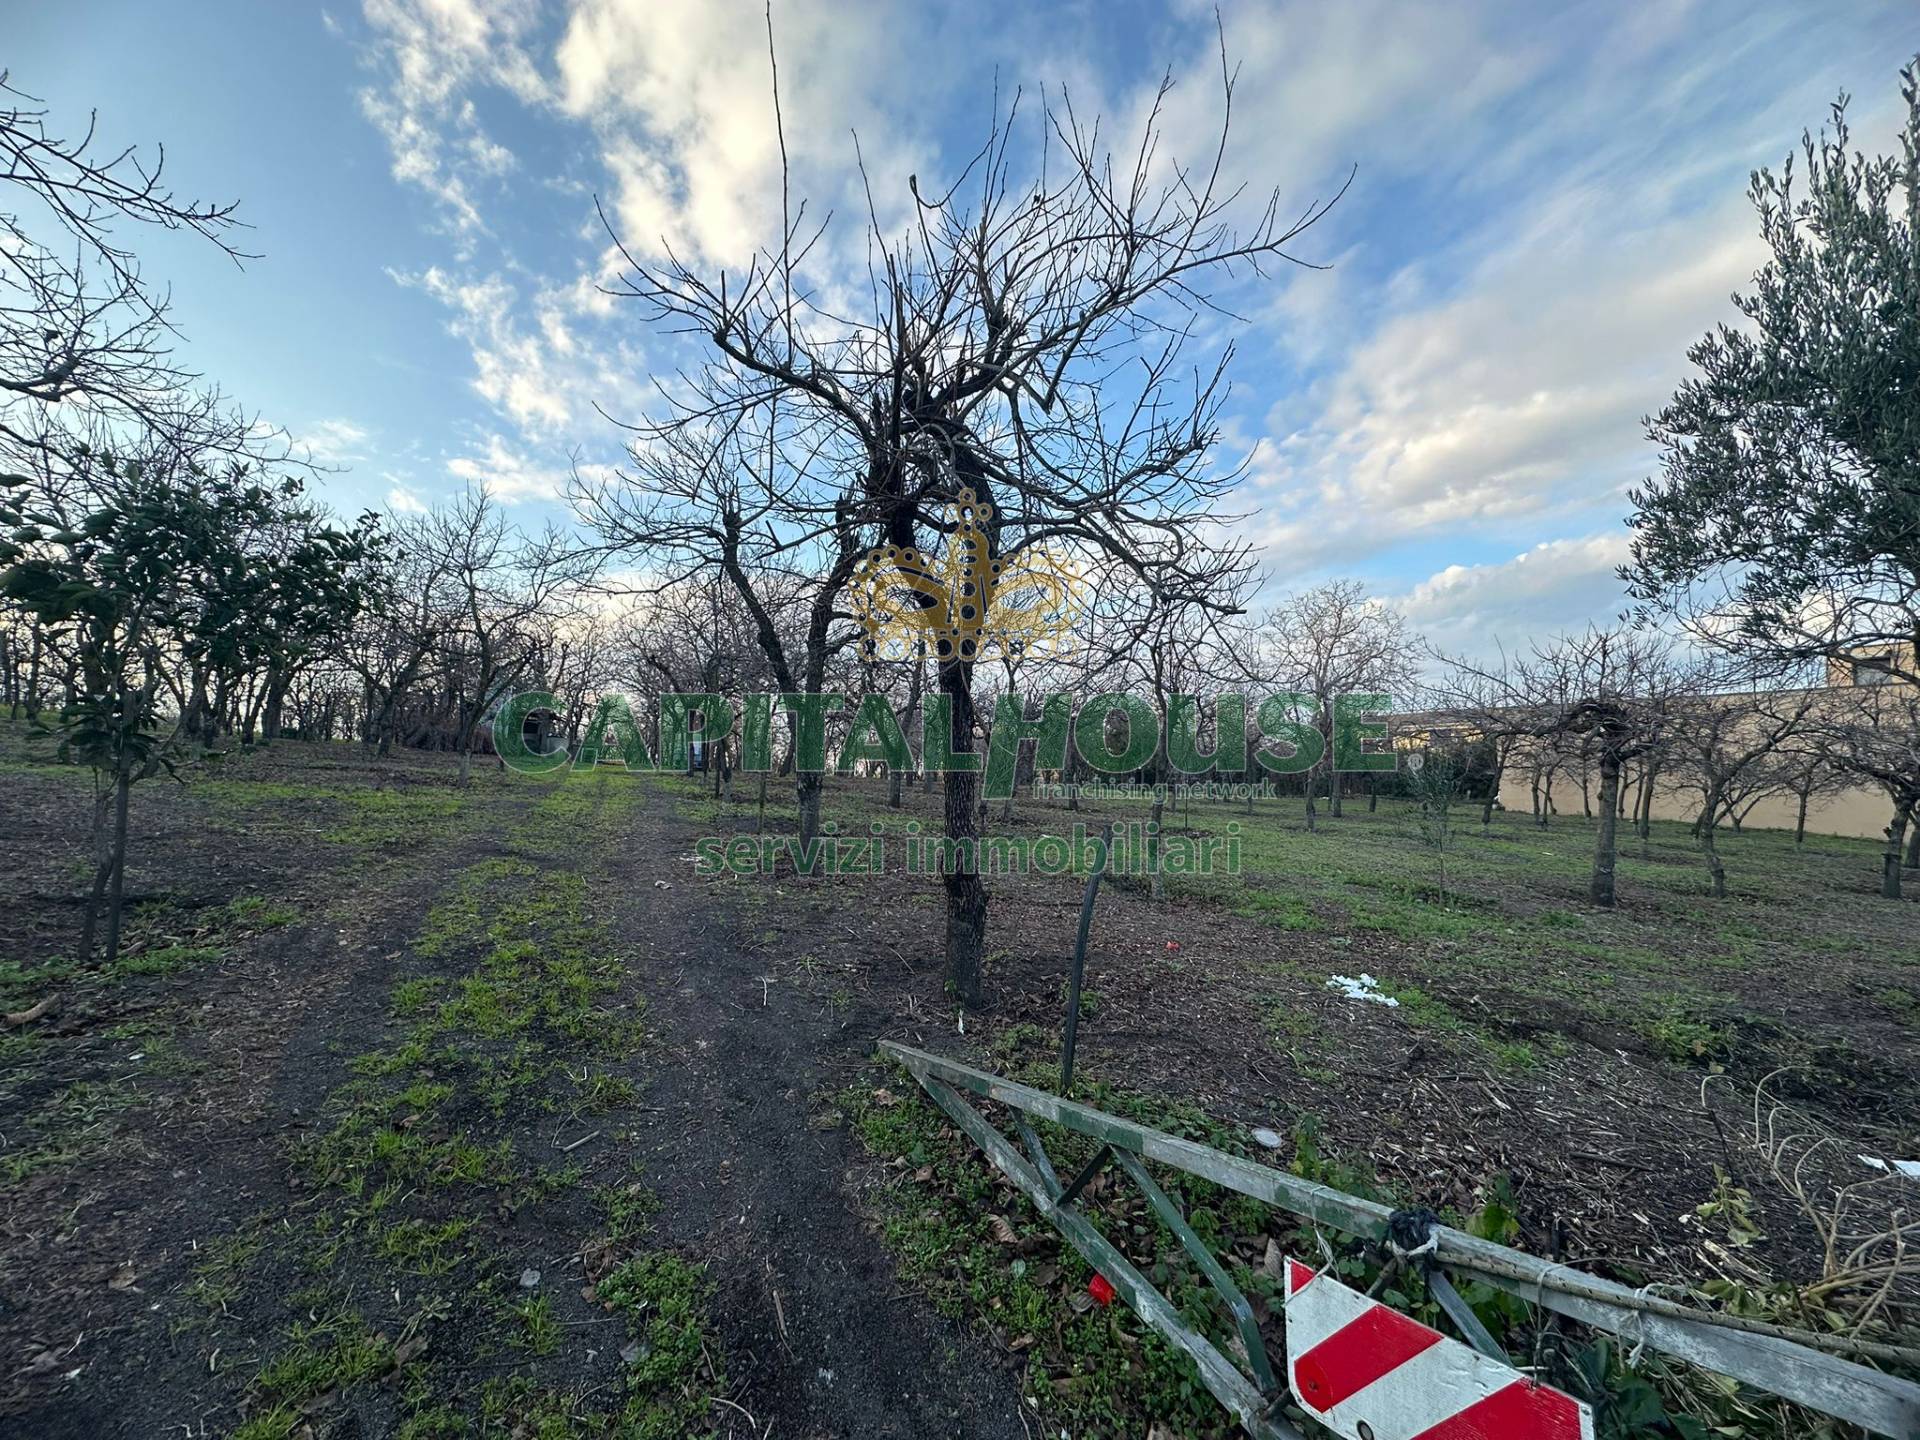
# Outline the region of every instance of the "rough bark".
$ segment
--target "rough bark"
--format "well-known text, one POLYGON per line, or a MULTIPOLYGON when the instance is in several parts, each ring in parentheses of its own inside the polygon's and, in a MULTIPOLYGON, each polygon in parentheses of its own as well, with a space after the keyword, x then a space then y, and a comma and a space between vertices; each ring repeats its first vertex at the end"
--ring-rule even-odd
MULTIPOLYGON (((968 1007, 979 1007, 983 994, 981 967, 985 941, 988 899, 977 865, 977 849, 981 833, 978 771, 953 769, 944 776, 944 831, 956 848, 956 862, 943 878, 946 914, 948 984, 955 997, 968 1007)), ((941 692, 950 699, 953 730, 952 747, 956 754, 973 753, 975 721, 970 665, 955 661, 940 665, 938 679, 941 692)))
POLYGON ((1886 844, 1883 856, 1882 896, 1891 899, 1902 899, 1902 861, 1905 835, 1911 818, 1911 806, 1897 807, 1893 819, 1886 829, 1886 844))
POLYGON ((1621 761, 1616 754, 1603 753, 1600 759, 1600 800, 1596 831, 1596 844, 1590 884, 1590 900, 1597 905, 1612 907, 1615 902, 1615 875, 1617 856, 1618 792, 1620 781, 1621 761))

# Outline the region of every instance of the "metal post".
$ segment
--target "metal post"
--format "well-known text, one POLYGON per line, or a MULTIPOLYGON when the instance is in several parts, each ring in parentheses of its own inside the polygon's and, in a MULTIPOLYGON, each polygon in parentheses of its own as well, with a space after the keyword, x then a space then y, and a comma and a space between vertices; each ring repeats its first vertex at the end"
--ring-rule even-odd
POLYGON ((1098 859, 1090 870, 1083 892, 1076 944, 1070 971, 1067 1010, 1063 1034, 1061 1070, 1061 1088, 1063 1096, 1071 1094, 1084 968, 1092 917, 1101 878, 1107 867, 1111 854, 1110 838, 1103 835, 1097 839, 1098 859))

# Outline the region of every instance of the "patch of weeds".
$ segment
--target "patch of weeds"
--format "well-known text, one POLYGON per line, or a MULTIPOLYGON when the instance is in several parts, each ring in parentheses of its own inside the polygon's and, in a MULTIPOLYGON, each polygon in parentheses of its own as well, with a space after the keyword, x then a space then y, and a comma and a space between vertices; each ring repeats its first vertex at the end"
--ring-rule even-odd
POLYGON ((356 1311, 339 1308, 295 1325, 288 1334, 288 1346, 262 1365, 249 1388, 254 1414, 233 1432, 233 1440, 289 1440, 304 1423, 303 1406, 323 1394, 378 1377, 395 1366, 394 1349, 382 1338, 373 1334, 356 1311))
POLYGON ((1524 1041, 1511 1041, 1489 1038, 1485 1042, 1489 1053, 1496 1066, 1502 1069, 1514 1071, 1527 1071, 1536 1068, 1539 1063, 1539 1056, 1532 1044, 1524 1041))
POLYGON ((561 1336, 560 1328, 547 1295, 538 1295, 521 1301, 513 1307, 516 1343, 538 1356, 549 1355, 559 1348, 561 1336))
POLYGON ((376 1250, 384 1258, 393 1262, 408 1273, 418 1276, 435 1276, 447 1273, 463 1258, 462 1240, 473 1227, 471 1218, 457 1217, 437 1222, 419 1218, 408 1218, 377 1228, 376 1250))
POLYGON ((1675 1001, 1663 1014, 1641 1025, 1640 1029, 1658 1054, 1681 1064, 1721 1064, 1732 1056, 1734 1027, 1712 1023, 1683 1002, 1675 1001))
POLYGON ((1237 913, 1255 917, 1289 931, 1311 931, 1327 928, 1307 900, 1296 895, 1275 893, 1261 889, 1249 888, 1235 906, 1237 913))
POLYGON ((252 895, 239 897, 229 902, 223 909, 223 919, 228 926, 259 930, 284 927, 295 923, 299 918, 299 912, 289 905, 263 896, 252 895))
POLYGON ((33 1030, 0 1031, 0 1067, 18 1064, 31 1056, 44 1045, 46 1037, 41 1033, 33 1030))
POLYGON ((1422 1028, 1441 1032, 1460 1033, 1470 1028, 1467 1022, 1443 1001, 1430 995, 1416 986, 1385 982, 1381 987, 1382 991, 1396 1000, 1401 1014, 1411 1023, 1422 1028))
POLYGON ((586 1074, 584 1080, 575 1079, 578 1092, 576 1108, 583 1113, 600 1114, 610 1110, 637 1104, 640 1097, 639 1089, 630 1079, 601 1072, 586 1074))
POLYGON ((388 849, 415 842, 423 828, 431 828, 452 818, 463 808, 463 797, 454 791, 375 789, 334 792, 341 815, 321 836, 328 842, 374 850, 388 849))
POLYGON ((224 950, 211 946, 173 944, 120 956, 114 964, 110 973, 117 977, 140 975, 167 975, 183 969, 217 963, 226 957, 224 950))
POLYGON ((187 1293, 195 1305, 210 1315, 223 1314, 242 1292, 246 1275, 265 1245, 265 1236, 257 1229, 214 1238, 199 1247, 199 1255, 187 1293))
POLYGON ((25 1120, 26 1143, 11 1145, 0 1157, 0 1178, 13 1184, 38 1171, 68 1164, 102 1151, 110 1139, 120 1115, 139 1101, 138 1089, 129 1082, 82 1080, 65 1087, 25 1120))
POLYGON ((21 1008, 43 996, 46 990, 68 981, 80 973, 81 967, 71 960, 56 959, 27 965, 13 961, 0 961, 0 1001, 8 1008, 21 1008))
POLYGON ((598 1187, 596 1195, 611 1238, 617 1241, 629 1239, 641 1232, 658 1209, 658 1197, 641 1182, 635 1181, 623 1186, 598 1187))
MULTIPOLYGON (((1101 1007, 1102 997, 1099 992, 1087 987, 1083 984, 1080 996, 1080 1015, 1083 1020, 1091 1019, 1097 1015, 1101 1007)), ((1063 978, 1058 994, 1063 1008, 1068 999, 1071 981, 1063 978)))
POLYGON ((638 1254, 616 1267, 596 1283, 595 1292, 602 1304, 625 1317, 633 1342, 623 1354, 629 1358, 620 1434, 633 1440, 674 1440, 707 1432, 705 1424, 711 1408, 707 1396, 724 1390, 723 1377, 711 1373, 706 1335, 706 1314, 713 1292, 704 1270, 667 1251, 638 1254))
POLYGON ((1306 1012, 1293 1008, 1280 1001, 1276 1000, 1269 1003, 1265 1011, 1265 1022, 1268 1033, 1278 1041, 1304 1039, 1315 1034, 1318 1026, 1314 1017, 1306 1012))
POLYGON ((425 1009, 445 986, 444 978, 436 976, 422 976, 405 980, 396 985, 391 996, 391 1008, 394 1015, 401 1018, 412 1017, 425 1009))
POLYGON ((1900 987, 1889 987, 1878 992, 1874 997, 1877 1003, 1909 1022, 1920 1021, 1920 999, 1910 991, 1900 987))

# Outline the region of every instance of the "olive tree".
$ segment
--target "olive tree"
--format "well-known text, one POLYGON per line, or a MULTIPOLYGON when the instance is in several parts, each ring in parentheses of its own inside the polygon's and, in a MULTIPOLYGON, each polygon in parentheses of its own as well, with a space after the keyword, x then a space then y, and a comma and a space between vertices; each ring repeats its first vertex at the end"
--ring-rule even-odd
MULTIPOLYGON (((1691 348, 1692 373, 1648 428, 1662 452, 1661 472, 1633 494, 1633 552, 1623 576, 1642 603, 1684 616, 1703 639, 1760 665, 1785 670, 1810 661, 1905 687, 1920 685, 1920 347, 1920 61, 1901 72, 1906 115, 1898 154, 1873 156, 1851 150, 1846 96, 1833 106, 1830 129, 1802 137, 1802 166, 1756 171, 1749 190, 1769 257, 1734 304, 1744 324, 1722 324, 1691 348)), ((1887 780, 1903 749, 1857 718, 1834 728, 1824 756, 1898 798, 1920 786, 1920 773, 1887 780)))

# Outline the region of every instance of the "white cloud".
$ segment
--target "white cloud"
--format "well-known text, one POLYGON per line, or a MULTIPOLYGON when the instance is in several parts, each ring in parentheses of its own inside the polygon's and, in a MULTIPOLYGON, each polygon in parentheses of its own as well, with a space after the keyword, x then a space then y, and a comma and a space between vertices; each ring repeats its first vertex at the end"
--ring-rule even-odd
POLYGON ((328 418, 312 422, 297 435, 296 443, 306 451, 315 462, 324 465, 339 465, 365 458, 370 434, 365 428, 350 420, 342 418, 328 418))
POLYGON ((472 232, 486 228, 474 191, 480 182, 502 175, 515 164, 510 151, 486 135, 468 91, 481 83, 502 88, 525 104, 544 100, 548 89, 527 47, 540 13, 532 0, 364 0, 364 16, 374 39, 366 54, 378 78, 359 95, 362 112, 386 138, 392 155, 392 173, 401 183, 416 186, 437 200, 456 232, 472 232))
POLYGON ((389 489, 386 498, 387 509, 396 514, 426 514, 430 508, 423 499, 405 486, 397 483, 389 489))
POLYGON ((552 500, 563 494, 571 468, 560 461, 543 462, 517 450, 500 434, 490 434, 479 452, 452 458, 446 464, 447 473, 460 481, 483 488, 497 500, 510 504, 530 500, 552 500))
POLYGON ((1268 544, 1286 551, 1362 545, 1489 521, 1524 525, 1583 508, 1623 503, 1622 490, 1642 477, 1650 460, 1640 419, 1662 405, 1686 367, 1685 348, 1712 324, 1730 316, 1727 298, 1753 271, 1761 253, 1745 203, 1736 199, 1693 215, 1636 226, 1581 224, 1579 215, 1622 210, 1619 197, 1581 190, 1551 196, 1447 298, 1393 314, 1349 353, 1339 371, 1316 391, 1318 410, 1305 424, 1270 440, 1256 458, 1255 483, 1270 498, 1268 544))
POLYGON ((1442 652, 1482 656, 1504 642, 1510 650, 1526 638, 1579 627, 1594 619, 1608 619, 1625 609, 1626 601, 1616 570, 1629 559, 1629 536, 1624 527, 1581 537, 1544 542, 1501 562, 1469 566, 1450 565, 1387 600, 1442 652))

